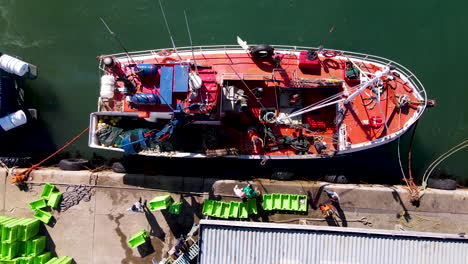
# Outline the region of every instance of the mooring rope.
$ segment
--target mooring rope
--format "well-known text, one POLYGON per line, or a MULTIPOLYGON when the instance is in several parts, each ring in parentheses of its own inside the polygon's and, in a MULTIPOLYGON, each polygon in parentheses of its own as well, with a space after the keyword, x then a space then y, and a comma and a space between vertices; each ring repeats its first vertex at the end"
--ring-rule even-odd
POLYGON ((38 167, 46 161, 48 160, 70 145, 74 142, 86 132, 90 129, 87 127, 70 141, 58 150, 43 160, 38 163, 33 165, 29 168, 27 170, 17 173, 14 174, 11 180, 12 185, 13 184, 19 184, 24 182, 25 180, 29 175, 31 171, 38 167))

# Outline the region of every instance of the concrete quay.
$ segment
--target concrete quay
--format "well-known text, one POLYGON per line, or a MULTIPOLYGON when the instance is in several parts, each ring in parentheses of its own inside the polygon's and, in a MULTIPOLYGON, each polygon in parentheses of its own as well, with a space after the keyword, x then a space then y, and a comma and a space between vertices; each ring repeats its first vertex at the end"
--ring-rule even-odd
POLYGON ((94 172, 86 171, 63 171, 57 168, 42 168, 32 172, 26 190, 21 190, 18 186, 10 184, 10 178, 4 170, 0 170, 0 215, 16 217, 34 217, 29 207, 29 202, 39 199, 44 183, 54 184, 61 193, 74 186, 85 185, 93 186, 91 199, 87 202, 83 201, 63 212, 52 210, 54 221, 46 226, 43 231, 49 237, 48 250, 55 252, 59 256, 70 256, 79 264, 133 263, 150 263, 153 256, 159 261, 174 244, 179 236, 188 232, 194 223, 205 217, 201 213, 204 199, 239 200, 233 193, 233 187, 237 184, 242 187, 249 183, 259 188, 262 193, 282 193, 305 194, 309 197, 308 213, 304 214, 273 213, 259 210, 259 214, 245 221, 254 221, 325 225, 332 224, 322 219, 318 204, 329 201, 322 189, 332 189, 341 196, 341 209, 337 211, 341 218, 336 223, 341 226, 378 229, 405 230, 459 234, 468 232, 468 191, 463 189, 452 191, 426 189, 418 208, 409 203, 409 194, 405 186, 338 184, 314 181, 277 181, 266 179, 256 179, 248 181, 225 180, 213 178, 113 173, 109 171, 94 172), (126 210, 138 199, 149 200, 156 196, 170 194, 174 200, 183 203, 182 214, 173 215, 163 211, 137 213, 126 210), (153 253, 143 257, 137 249, 133 249, 128 246, 127 239, 142 229, 150 231, 153 253))

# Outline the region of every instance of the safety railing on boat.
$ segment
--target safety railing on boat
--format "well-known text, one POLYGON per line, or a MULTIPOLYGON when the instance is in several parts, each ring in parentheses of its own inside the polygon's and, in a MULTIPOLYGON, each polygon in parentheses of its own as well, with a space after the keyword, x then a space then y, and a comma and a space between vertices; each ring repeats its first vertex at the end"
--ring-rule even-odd
MULTIPOLYGON (((398 63, 389 59, 373 55, 362 53, 332 49, 325 49, 328 50, 337 52, 338 56, 343 56, 351 59, 364 60, 370 62, 377 63, 388 67, 392 66, 400 74, 402 79, 411 83, 411 85, 415 88, 422 98, 423 102, 427 102, 427 95, 424 87, 420 81, 410 70, 398 63)), ((195 52, 205 53, 210 52, 218 52, 222 50, 226 52, 233 51, 244 51, 237 45, 204 45, 206 46, 181 47, 177 47, 177 52, 181 53, 194 51, 195 52)), ((286 53, 293 53, 301 51, 314 49, 318 51, 318 47, 293 46, 287 45, 269 45, 274 47, 277 52, 286 53)), ((130 56, 154 56, 160 52, 166 50, 174 50, 171 48, 167 48, 161 49, 148 50, 129 52, 130 56)), ((127 55, 124 53, 118 53, 114 54, 109 54, 109 55, 118 57, 127 55)), ((424 112, 426 105, 425 103, 421 111, 419 111, 418 117, 424 112)), ((256 46, 256 44, 250 44, 250 46, 256 46)))

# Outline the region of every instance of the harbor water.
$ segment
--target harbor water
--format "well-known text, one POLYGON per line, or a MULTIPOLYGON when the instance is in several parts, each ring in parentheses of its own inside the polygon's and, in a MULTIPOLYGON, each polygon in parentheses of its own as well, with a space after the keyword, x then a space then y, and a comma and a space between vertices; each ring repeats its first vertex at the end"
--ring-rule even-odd
MULTIPOLYGON (((393 60, 408 68, 418 77, 425 87, 429 98, 437 100, 437 107, 428 109, 418 123, 412 150, 412 171, 417 183, 430 163, 445 152, 468 137, 468 108, 465 103, 468 93, 464 79, 466 52, 468 18, 465 13, 468 4, 459 0, 448 2, 430 0, 423 3, 407 1, 377 2, 368 0, 360 1, 248 1, 180 1, 162 1, 176 46, 189 46, 190 42, 185 24, 184 9, 187 13, 194 45, 236 44, 236 35, 252 44, 278 44, 304 46, 316 46, 372 54, 393 60)), ((0 136, 0 156, 31 156, 37 162, 62 146, 88 126, 90 113, 96 110, 100 84, 97 55, 122 52, 121 48, 100 21, 101 16, 122 41, 127 50, 145 50, 171 47, 171 42, 162 17, 158 2, 149 0, 117 1, 102 0, 58 1, 0 0, 0 52, 18 56, 38 67, 39 77, 35 80, 27 80, 25 92, 26 106, 38 109, 38 120, 33 124, 0 136)), ((367 178, 379 183, 379 177, 391 177, 398 183, 402 178, 398 158, 398 142, 396 141, 382 147, 331 161, 322 162, 321 166, 344 168, 352 174, 365 174, 367 178)), ((466 184, 468 179, 468 148, 453 155, 438 166, 433 175, 454 177, 461 184, 466 184)), ((119 158, 124 154, 88 148, 86 134, 65 150, 70 156, 91 159, 95 155, 107 158, 119 158)), ((406 133, 399 143, 403 168, 407 167, 408 150, 411 133, 406 133)), ((312 176, 318 161, 307 165, 288 164, 290 166, 304 166, 312 176)))

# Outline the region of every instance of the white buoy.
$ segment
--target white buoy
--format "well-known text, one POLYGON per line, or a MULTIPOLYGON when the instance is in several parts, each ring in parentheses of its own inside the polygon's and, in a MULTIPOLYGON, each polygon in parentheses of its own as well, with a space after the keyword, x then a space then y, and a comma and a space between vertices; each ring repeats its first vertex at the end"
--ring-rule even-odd
POLYGON ((28 121, 26 115, 23 110, 19 110, 9 115, 0 118, 0 130, 7 131, 24 124, 28 121))
POLYGON ((115 80, 114 76, 110 75, 104 75, 101 77, 100 96, 100 97, 106 99, 113 98, 114 96, 115 84, 115 80))
POLYGON ((3 54, 0 58, 0 68, 10 73, 17 74, 15 75, 22 76, 28 72, 29 68, 29 64, 14 57, 10 56, 6 54, 3 54))

